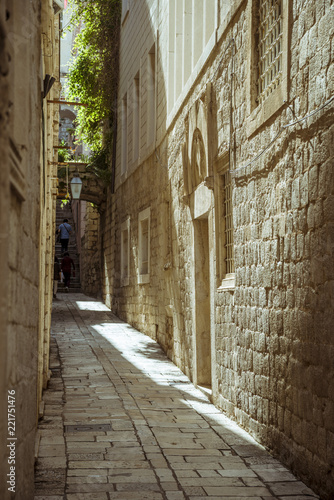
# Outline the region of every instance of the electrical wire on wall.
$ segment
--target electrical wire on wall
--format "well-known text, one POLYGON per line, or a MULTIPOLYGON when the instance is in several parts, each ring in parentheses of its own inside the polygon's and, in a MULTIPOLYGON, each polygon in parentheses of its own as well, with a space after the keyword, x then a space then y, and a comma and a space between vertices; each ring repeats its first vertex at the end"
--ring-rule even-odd
MULTIPOLYGON (((250 166, 262 156, 280 136, 282 133, 290 127, 302 122, 319 112, 330 104, 334 99, 334 95, 322 105, 308 114, 281 127, 273 139, 252 159, 242 166, 236 169, 232 167, 236 164, 235 153, 235 136, 233 124, 233 92, 234 70, 235 42, 233 37, 229 42, 209 82, 213 82, 219 70, 227 52, 231 45, 233 44, 231 58, 231 68, 230 111, 230 167, 229 172, 234 178, 236 173, 250 166)), ((176 146, 174 154, 169 163, 172 163, 178 153, 179 147, 184 139, 185 132, 184 130, 176 146)), ((155 150, 155 154, 158 161, 162 167, 167 168, 162 163, 156 148, 155 150)))
POLYGON ((262 156, 271 146, 286 129, 299 123, 309 118, 317 113, 323 109, 327 106, 334 100, 334 96, 333 96, 322 105, 305 116, 300 118, 281 127, 280 129, 273 139, 251 160, 246 164, 236 169, 229 171, 232 175, 239 171, 243 170, 252 164, 262 156))

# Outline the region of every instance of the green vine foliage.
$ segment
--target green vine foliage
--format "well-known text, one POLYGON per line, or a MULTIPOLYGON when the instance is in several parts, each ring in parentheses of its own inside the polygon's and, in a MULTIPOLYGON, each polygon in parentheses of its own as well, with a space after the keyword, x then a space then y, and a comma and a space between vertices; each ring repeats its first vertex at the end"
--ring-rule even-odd
POLYGON ((117 96, 119 40, 121 5, 121 0, 68 0, 73 13, 68 30, 75 29, 79 32, 75 40, 73 59, 71 63, 68 78, 67 97, 71 100, 77 100, 88 105, 85 107, 78 107, 76 123, 76 133, 90 148, 93 152, 92 161, 102 155, 105 161, 104 169, 108 163, 113 137, 112 132, 116 114, 117 96), (106 134, 108 138, 106 143, 106 134))
POLYGON ((86 168, 87 172, 91 172, 95 174, 99 178, 100 178, 105 185, 109 185, 111 181, 111 171, 107 168, 109 156, 109 147, 105 146, 98 151, 93 152, 89 159, 89 164, 86 168))

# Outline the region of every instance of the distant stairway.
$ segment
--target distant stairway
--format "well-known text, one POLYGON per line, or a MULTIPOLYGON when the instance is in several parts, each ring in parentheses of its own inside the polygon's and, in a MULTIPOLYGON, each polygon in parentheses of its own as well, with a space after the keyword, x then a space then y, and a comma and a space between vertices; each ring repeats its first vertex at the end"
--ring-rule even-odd
MULTIPOLYGON (((56 226, 58 230, 60 224, 62 224, 64 219, 68 219, 68 223, 72 226, 72 233, 69 240, 68 251, 70 256, 73 260, 75 265, 75 276, 74 278, 71 272, 71 279, 70 283, 69 292, 81 292, 80 274, 79 261, 79 256, 77 252, 77 249, 75 237, 75 228, 71 209, 67 204, 61 209, 61 202, 58 198, 56 208, 56 226)), ((61 253, 61 244, 56 242, 55 253, 58 258, 60 263, 62 258, 61 253)), ((63 283, 59 282, 58 285, 58 292, 62 293, 66 291, 63 283)))

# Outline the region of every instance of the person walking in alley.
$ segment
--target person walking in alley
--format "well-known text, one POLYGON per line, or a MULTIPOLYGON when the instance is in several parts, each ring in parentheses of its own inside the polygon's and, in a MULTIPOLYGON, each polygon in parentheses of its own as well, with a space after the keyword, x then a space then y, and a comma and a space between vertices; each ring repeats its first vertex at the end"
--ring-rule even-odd
POLYGON ((59 225, 58 231, 60 234, 61 252, 62 254, 68 250, 68 246, 70 234, 72 234, 72 228, 70 224, 68 224, 68 219, 64 218, 63 223, 59 225))
POLYGON ((73 278, 75 275, 75 266, 73 261, 68 252, 65 252, 61 264, 61 269, 64 275, 64 277, 65 291, 68 292, 70 283, 72 265, 73 267, 73 278))
POLYGON ((61 273, 60 264, 58 259, 55 255, 54 266, 54 272, 53 291, 53 298, 58 298, 56 297, 58 286, 58 282, 61 278, 61 273))

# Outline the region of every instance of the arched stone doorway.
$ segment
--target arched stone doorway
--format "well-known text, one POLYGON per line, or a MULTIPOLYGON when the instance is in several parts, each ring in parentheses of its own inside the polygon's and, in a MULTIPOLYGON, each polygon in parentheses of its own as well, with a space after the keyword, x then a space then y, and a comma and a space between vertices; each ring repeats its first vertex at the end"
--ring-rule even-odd
POLYGON ((193 238, 193 281, 194 285, 193 298, 193 311, 194 335, 193 339, 194 353, 194 362, 193 381, 199 386, 211 389, 212 385, 212 372, 213 346, 212 331, 214 326, 211 321, 212 315, 211 279, 213 275, 210 249, 213 244, 211 239, 213 223, 212 218, 213 195, 212 191, 208 186, 209 173, 208 150, 208 134, 207 121, 208 110, 204 98, 197 101, 191 109, 188 116, 188 126, 187 143, 184 158, 184 180, 186 200, 189 205, 192 220, 193 238))

